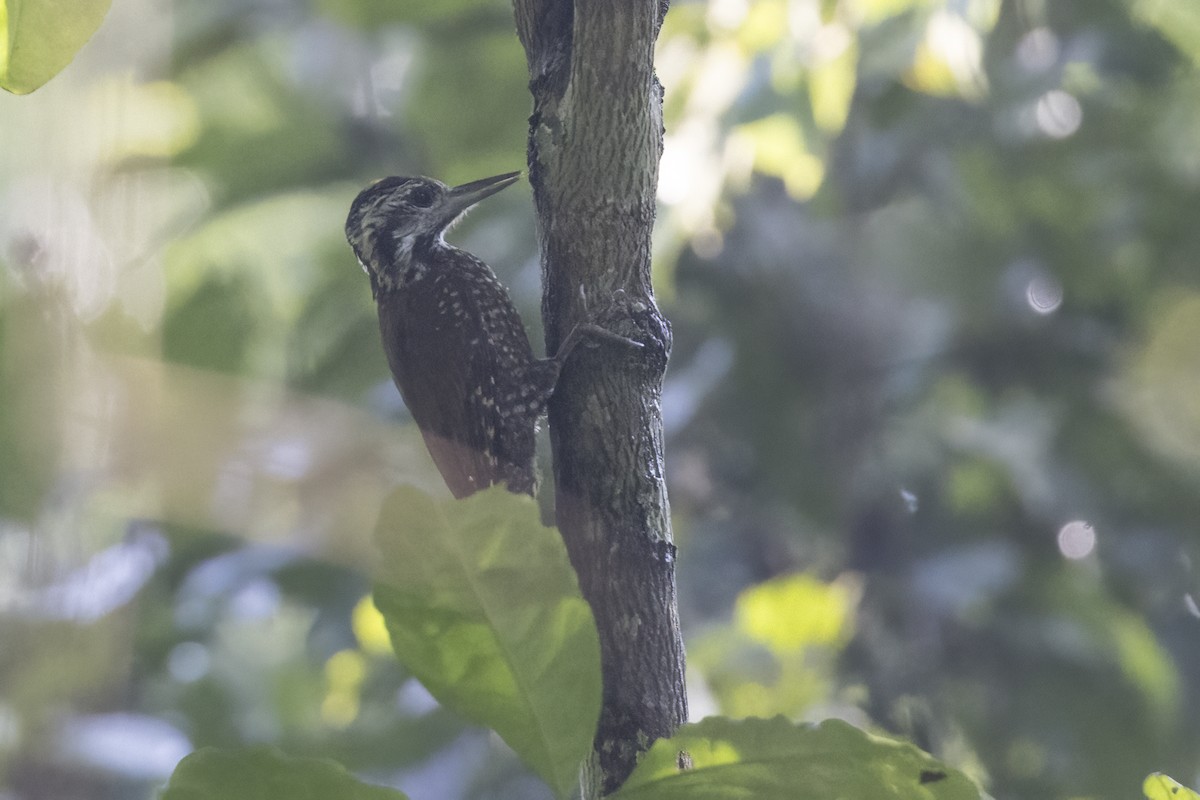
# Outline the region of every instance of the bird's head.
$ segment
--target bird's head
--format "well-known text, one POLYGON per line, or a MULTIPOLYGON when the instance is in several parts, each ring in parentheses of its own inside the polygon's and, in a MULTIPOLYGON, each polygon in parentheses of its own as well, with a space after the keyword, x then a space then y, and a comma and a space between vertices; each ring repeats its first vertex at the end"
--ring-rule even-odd
POLYGON ((375 182, 359 193, 353 202, 345 226, 347 239, 375 288, 392 286, 398 282, 401 273, 409 267, 415 252, 440 244, 445 231, 474 204, 516 182, 520 173, 512 172, 453 187, 426 177, 388 177, 375 182))

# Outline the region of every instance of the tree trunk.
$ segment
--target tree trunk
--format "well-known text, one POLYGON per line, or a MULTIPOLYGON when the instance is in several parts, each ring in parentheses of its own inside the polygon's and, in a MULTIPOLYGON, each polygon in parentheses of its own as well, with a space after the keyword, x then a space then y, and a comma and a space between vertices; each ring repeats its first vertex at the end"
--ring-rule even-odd
POLYGON ((653 74, 654 45, 667 5, 653 0, 514 0, 518 31, 529 61, 533 99, 528 158, 541 239, 544 317, 548 351, 553 353, 576 324, 589 318, 643 345, 639 350, 608 341, 586 340, 569 359, 549 408, 556 491, 556 520, 599 628, 605 693, 593 756, 584 774, 585 799, 613 792, 627 778, 638 757, 654 740, 671 735, 687 717, 683 650, 678 621, 668 502, 664 483, 660 394, 671 342, 670 328, 655 304, 650 274, 651 238, 662 136, 661 88, 653 74))

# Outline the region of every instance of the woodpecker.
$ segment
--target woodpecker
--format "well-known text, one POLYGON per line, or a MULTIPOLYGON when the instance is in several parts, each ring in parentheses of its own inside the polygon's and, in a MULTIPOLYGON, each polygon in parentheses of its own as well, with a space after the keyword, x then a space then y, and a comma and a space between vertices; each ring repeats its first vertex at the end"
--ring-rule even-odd
POLYGON ((346 237, 369 279, 378 311, 383 346, 395 383, 449 489, 459 499, 496 483, 504 483, 511 492, 532 494, 536 491, 535 446, 537 423, 553 391, 561 368, 579 336, 573 331, 553 358, 536 358, 520 317, 508 293, 488 265, 470 253, 446 243, 443 235, 472 205, 518 181, 516 171, 453 187, 426 177, 387 177, 367 187, 354 199, 345 225, 346 237))

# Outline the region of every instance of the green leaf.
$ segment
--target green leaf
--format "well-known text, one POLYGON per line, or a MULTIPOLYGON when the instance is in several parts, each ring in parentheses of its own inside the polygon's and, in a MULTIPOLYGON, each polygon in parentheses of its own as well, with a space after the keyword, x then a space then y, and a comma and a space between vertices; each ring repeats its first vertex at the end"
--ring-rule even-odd
POLYGON ((262 323, 261 310, 265 303, 259 283, 244 273, 210 274, 202 284, 165 317, 162 328, 164 358, 169 360, 201 368, 237 372, 244 362, 246 350, 253 344, 257 327, 262 323))
POLYGON ((1200 795, 1167 776, 1156 772, 1146 778, 1143 785, 1143 791, 1147 800, 1200 800, 1200 795))
POLYGON ((405 800, 406 796, 399 791, 360 782, 333 760, 290 757, 273 748, 263 746, 239 750, 201 749, 184 758, 177 766, 167 786, 160 795, 160 800, 275 800, 282 798, 289 800, 326 800, 333 797, 342 800, 405 800))
POLYGON ((17 94, 28 94, 43 85, 69 64, 79 50, 97 30, 109 8, 111 0, 0 0, 0 87, 17 94))
POLYGON ((583 599, 557 530, 541 526, 533 499, 495 487, 465 499, 438 504, 417 490, 405 487, 393 493, 383 507, 375 536, 384 556, 374 601, 385 619, 396 655, 443 705, 492 728, 561 796, 569 796, 577 785, 579 764, 591 748, 599 712, 601 690, 598 639, 591 610, 583 599))
POLYGON ((1133 7, 1134 17, 1143 23, 1153 27, 1165 38, 1196 63, 1200 64, 1200 9, 1191 3, 1180 3, 1173 0, 1135 0, 1133 7))
POLYGON ((684 725, 674 737, 654 743, 615 798, 621 800, 720 800, 753 797, 757 800, 824 800, 828 798, 870 798, 876 800, 979 800, 980 791, 965 775, 944 765, 911 744, 870 735, 840 720, 829 720, 815 726, 796 724, 783 717, 768 719, 731 720, 726 718, 710 718, 696 724, 684 725))

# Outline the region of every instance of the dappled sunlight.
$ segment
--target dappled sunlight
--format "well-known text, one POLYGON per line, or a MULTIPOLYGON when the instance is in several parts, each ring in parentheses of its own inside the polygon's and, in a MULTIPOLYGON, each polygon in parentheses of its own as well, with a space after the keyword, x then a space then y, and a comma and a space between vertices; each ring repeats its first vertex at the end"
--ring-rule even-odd
POLYGON ((324 721, 332 726, 344 728, 358 716, 361 689, 367 670, 362 653, 356 650, 343 650, 336 653, 326 661, 325 672, 327 691, 321 705, 321 714, 324 721))
POLYGON ((736 624, 749 636, 779 651, 788 651, 811 645, 836 645, 847 640, 852 633, 851 621, 856 591, 848 577, 838 583, 826 584, 806 575, 796 575, 774 580, 748 589, 739 596, 735 609, 736 624))
POLYGON ((814 60, 807 78, 814 121, 827 135, 834 136, 840 132, 846 123, 856 83, 856 72, 859 54, 857 41, 848 28, 835 22, 822 26, 816 33, 814 39, 814 60))
POLYGON ((782 180, 790 195, 797 200, 810 198, 820 186, 824 176, 825 165, 823 160, 810 152, 805 145, 801 128, 790 115, 778 114, 738 126, 731 139, 731 147, 743 149, 747 156, 744 160, 760 173, 778 176, 782 180))
MULTIPOLYGON (((951 781, 916 755, 836 724, 825 731, 795 722, 833 716, 902 735, 979 778, 996 797, 1130 799, 1150 768, 1185 776, 1200 737, 1194 640, 1200 616, 1194 505, 1200 480, 1200 245, 1192 207, 1200 182, 1200 13, 1188 2, 1140 0, 1105 5, 953 0, 678 0, 665 17, 655 59, 664 94, 662 151, 653 242, 654 295, 672 324, 673 348, 661 394, 644 398, 661 415, 675 548, 661 548, 677 571, 692 713, 771 718, 715 722, 642 759, 654 773, 642 793, 732 775, 751 797, 769 775, 821 776, 805 741, 870 753, 870 797, 933 797, 951 781)), ((454 183, 523 167, 530 111, 527 65, 506 0, 418 3, 324 0, 269 14, 257 3, 165 4, 123 0, 69 68, 31 96, 0 95, 0 786, 15 797, 144 797, 192 747, 271 742, 449 800, 569 795, 579 783, 571 759, 593 744, 592 700, 604 693, 593 622, 551 520, 554 475, 542 453, 542 506, 506 494, 453 504, 389 376, 371 291, 342 230, 352 197, 382 174, 425 174, 454 183), (546 750, 532 770, 517 763, 512 744, 546 750)), ((450 238, 491 263, 516 300, 539 353, 540 243, 530 187, 527 182, 471 216, 450 238)), ((590 344, 568 370, 609 356, 590 344)), ((630 614, 621 633, 642 634, 646 621, 630 614)), ((566 144, 578 131, 540 131, 566 144)))
POLYGON ((365 652, 375 655, 392 653, 392 647, 383 616, 375 606, 370 596, 366 596, 355 605, 352 617, 352 623, 354 634, 359 645, 365 652))
MULTIPOLYGON (((846 124, 861 62, 880 67, 905 56, 898 53, 859 53, 858 34, 898 17, 920 28, 920 39, 902 67, 905 82, 916 91, 934 95, 979 99, 989 91, 982 63, 982 38, 997 22, 1000 4, 995 0, 979 0, 943 9, 933 0, 847 0, 830 5, 811 0, 711 0, 706 4, 683 5, 667 17, 657 59, 659 73, 667 90, 667 128, 658 197, 667 208, 656 239, 656 260, 672 261, 685 243, 709 259, 720 255, 720 239, 731 220, 722 193, 745 192, 754 174, 780 178, 792 198, 801 202, 813 198, 824 184, 830 142, 846 124), (746 107, 749 93, 762 93, 765 75, 778 110, 751 112, 746 107)), ((1058 127, 1045 123, 1058 137, 1071 117, 1066 112, 1058 127)))
POLYGON ((978 31, 964 18, 953 12, 940 11, 932 15, 926 26, 924 39, 917 50, 913 65, 907 76, 909 82, 916 90, 939 95, 957 95, 975 99, 986 93, 986 79, 982 70, 982 42, 978 31))
POLYGON ((745 589, 736 599, 732 624, 708 630, 688 641, 690 662, 721 712, 735 717, 764 716, 781 713, 800 719, 821 703, 835 703, 830 674, 834 660, 853 634, 855 609, 861 593, 861 584, 849 573, 828 584, 808 574, 794 574, 774 579, 745 589))

